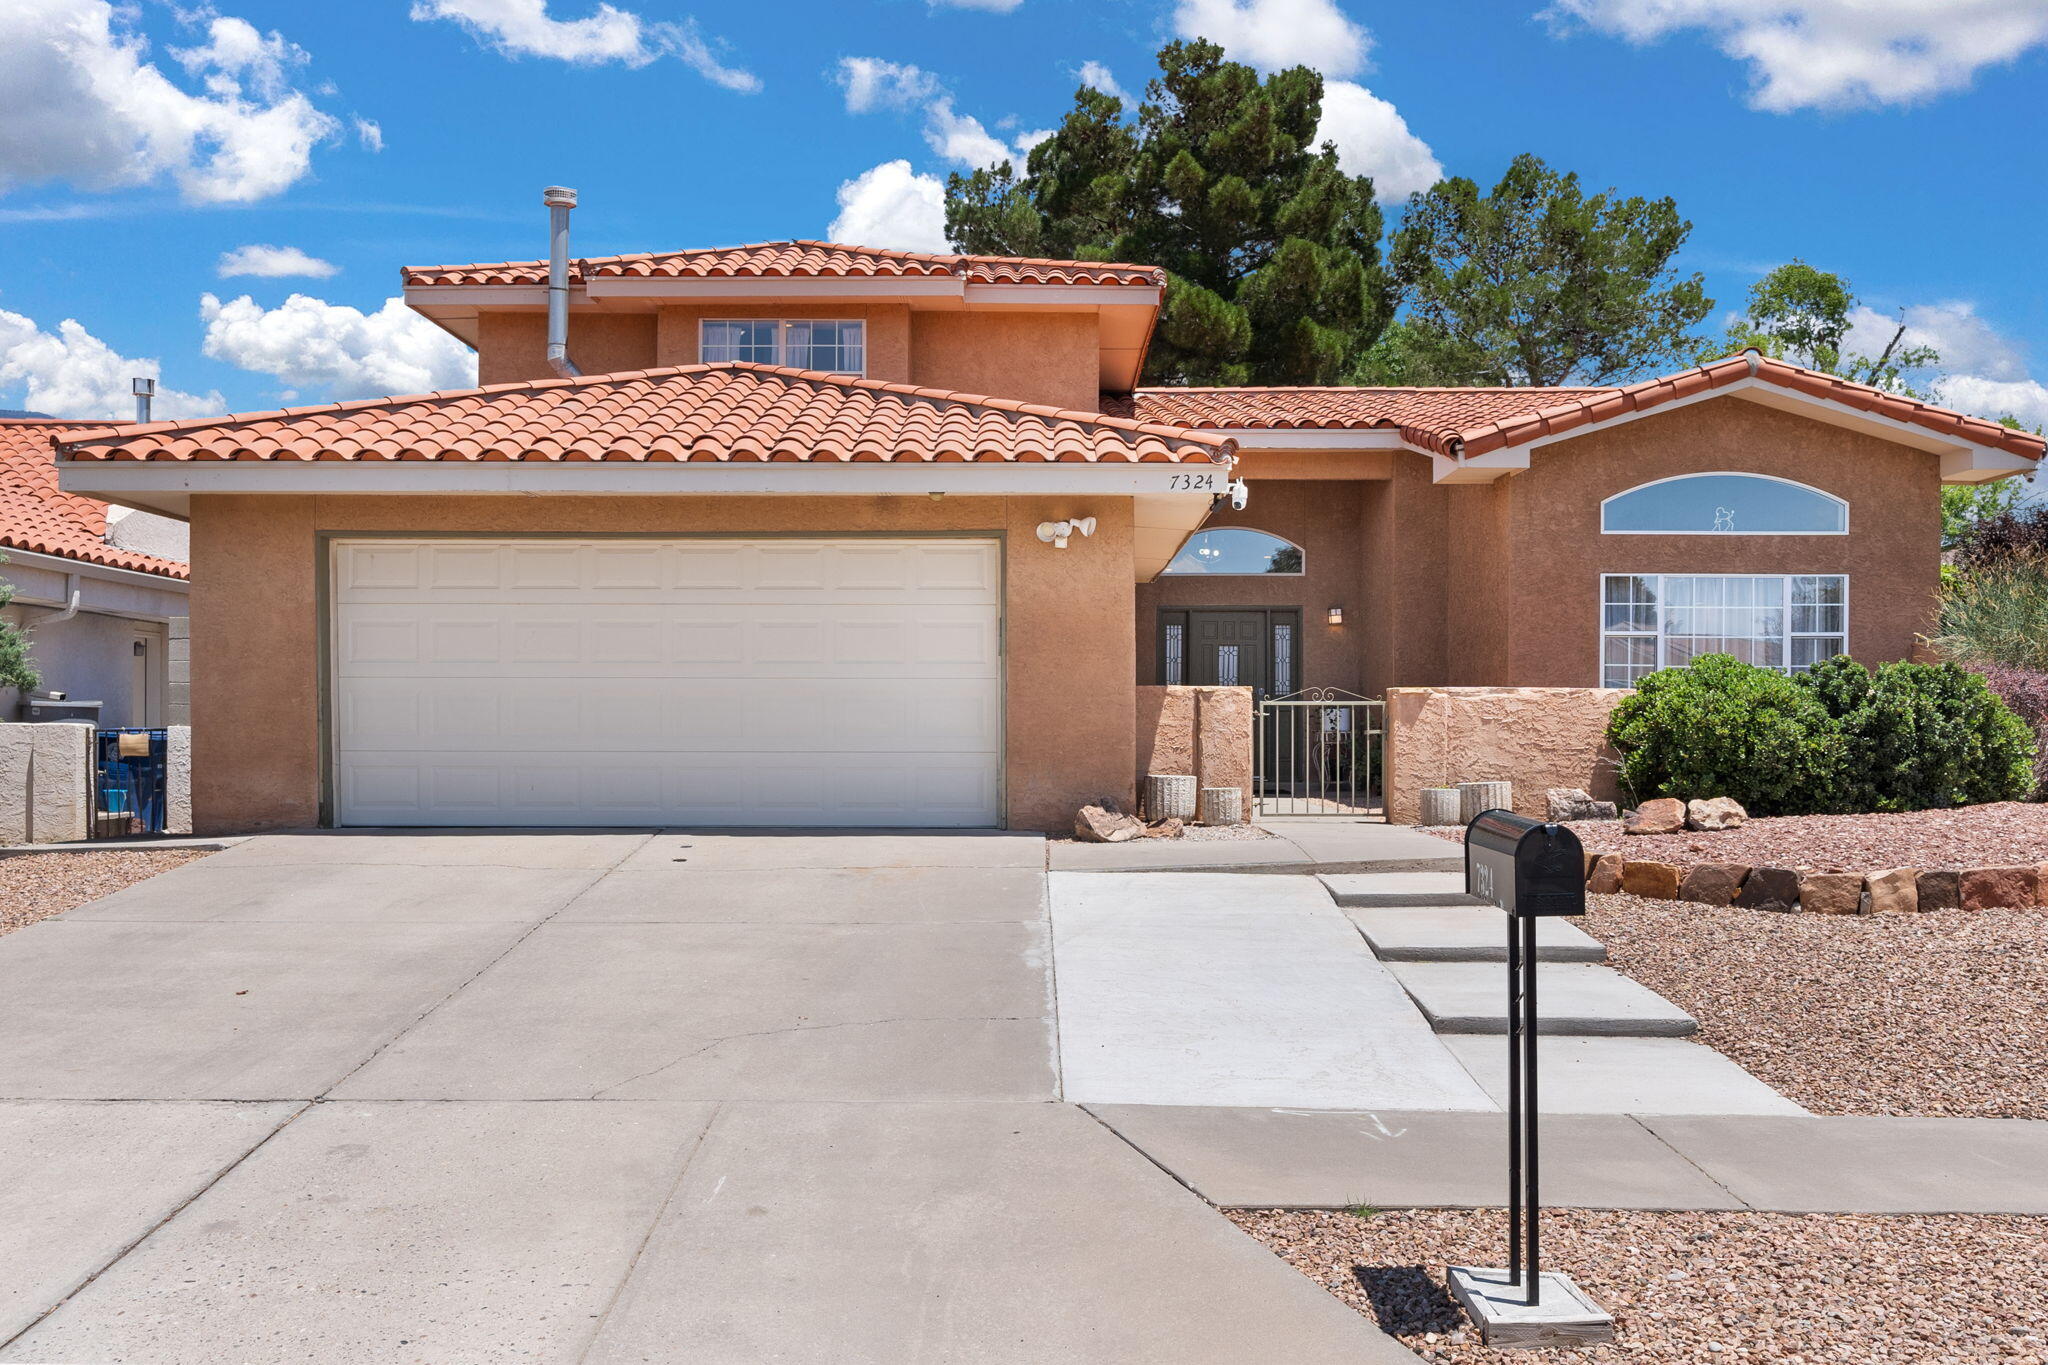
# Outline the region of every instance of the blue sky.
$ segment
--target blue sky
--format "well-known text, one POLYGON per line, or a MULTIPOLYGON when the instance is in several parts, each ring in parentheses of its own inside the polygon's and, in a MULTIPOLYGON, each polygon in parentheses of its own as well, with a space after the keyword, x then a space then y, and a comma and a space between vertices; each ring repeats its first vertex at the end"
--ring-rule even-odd
POLYGON ((1725 312, 1763 270, 1795 255, 1848 276, 1868 306, 1865 336, 1900 312, 1948 355, 1947 401, 2048 419, 2048 295, 2039 258, 2048 193, 2040 88, 2048 72, 2048 8, 2038 0, 1891 0, 1880 17, 1847 0, 1439 0, 1431 5, 1282 0, 988 0, 979 7, 893 0, 686 8, 653 0, 431 0, 315 5, 220 0, 218 9, 111 8, 101 0, 9 0, 0 19, 0 403, 92 417, 126 412, 126 374, 160 366, 167 411, 243 409, 463 381, 460 350, 388 304, 400 265, 543 255, 542 184, 577 186, 576 251, 593 254, 857 231, 883 245, 932 245, 934 177, 1059 120, 1088 62, 1136 93, 1161 42, 1188 31, 1219 38, 1237 57, 1268 67, 1306 59, 1334 81, 1326 125, 1350 164, 1402 189, 1436 167, 1488 183, 1517 152, 1532 151, 1598 187, 1674 197, 1696 226, 1682 263, 1703 273, 1725 312), (292 248, 332 274, 222 277, 223 254, 254 246, 292 248))

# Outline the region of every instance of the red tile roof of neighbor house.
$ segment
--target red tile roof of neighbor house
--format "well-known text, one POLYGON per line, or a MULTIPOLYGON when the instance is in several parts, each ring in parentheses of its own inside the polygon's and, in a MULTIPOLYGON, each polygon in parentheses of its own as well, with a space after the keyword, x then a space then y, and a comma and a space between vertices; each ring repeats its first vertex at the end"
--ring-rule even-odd
POLYGON ((2038 460, 2048 447, 2043 437, 1780 361, 1746 353, 1623 387, 1548 388, 1142 388, 1112 409, 1136 419, 1202 428, 1303 429, 1393 429, 1410 444, 1437 453, 1475 455, 1552 436, 1752 379, 1958 439, 2038 460))
POLYGON ((115 548, 106 543, 107 504, 59 489, 52 447, 53 440, 74 432, 106 430, 106 423, 92 424, 56 420, 0 418, 0 547, 74 559, 93 564, 186 579, 187 564, 115 548))
POLYGON ((776 367, 730 363, 501 384, 476 389, 76 432, 63 441, 63 454, 74 459, 213 461, 455 461, 1070 462, 1108 463, 1227 459, 1235 443, 1222 435, 1004 399, 776 367))
MULTIPOLYGON (((581 258, 570 261, 571 281, 605 278, 676 279, 766 277, 791 278, 959 277, 976 284, 1134 285, 1164 287, 1165 270, 1147 265, 907 252, 806 240, 791 240, 728 247, 581 258)), ((405 286, 466 285, 533 285, 547 281, 547 260, 405 267, 401 275, 405 286)))

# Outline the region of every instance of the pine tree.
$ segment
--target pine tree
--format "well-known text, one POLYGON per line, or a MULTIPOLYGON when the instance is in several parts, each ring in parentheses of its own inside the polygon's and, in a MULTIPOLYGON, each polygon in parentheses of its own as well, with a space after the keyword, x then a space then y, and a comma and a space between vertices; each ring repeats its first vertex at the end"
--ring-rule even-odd
POLYGON ((1133 122, 1118 99, 1084 86, 1056 133, 1033 148, 1021 177, 1009 163, 948 178, 947 231, 958 250, 977 253, 1136 262, 1164 266, 1170 277, 1143 378, 1150 384, 1327 384, 1341 382, 1379 337, 1391 314, 1391 290, 1379 253, 1384 221, 1369 178, 1344 175, 1330 143, 1316 144, 1323 88, 1321 75, 1303 66, 1262 77, 1205 40, 1168 43, 1133 122))

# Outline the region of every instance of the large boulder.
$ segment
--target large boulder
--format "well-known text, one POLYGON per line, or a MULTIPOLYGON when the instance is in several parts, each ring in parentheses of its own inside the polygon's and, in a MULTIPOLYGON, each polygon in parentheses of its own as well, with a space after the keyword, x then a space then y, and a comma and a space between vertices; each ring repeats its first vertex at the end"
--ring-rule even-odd
POLYGON ((1075 837, 1081 841, 1110 843, 1126 841, 1143 836, 1146 832, 1145 824, 1136 818, 1098 805, 1083 806, 1077 814, 1074 827, 1075 837))
POLYGON ((1961 906, 1967 910, 2031 907, 2037 903, 2039 876, 2038 866, 2027 865, 1971 869, 1961 873, 1961 906))
POLYGON ((1686 870, 1679 889, 1679 899, 1714 906, 1727 906, 1734 900, 1749 871, 1748 866, 1725 863, 1700 863, 1686 870))
POLYGON ((1554 823, 1587 820, 1611 820, 1617 818, 1617 808, 1614 802, 1596 800, 1584 789, 1548 789, 1546 793, 1548 820, 1554 823))
POLYGON ((1621 890, 1624 861, 1619 854, 1602 854, 1595 857, 1587 878, 1587 891, 1592 894, 1613 894, 1621 890))
POLYGON ((1864 896, 1864 909, 1866 913, 1910 913, 1918 910, 1917 869, 1907 868, 1893 868, 1866 873, 1864 896))
POLYGON ((1624 861, 1621 872, 1621 889, 1624 893, 1650 899, 1676 899, 1679 893, 1680 873, 1676 866, 1654 861, 1624 861))
POLYGON ((1800 904, 1808 912, 1824 914, 1859 914, 1863 908, 1864 879, 1859 873, 1808 873, 1800 879, 1800 904))
POLYGON ((1744 808, 1732 798, 1723 796, 1704 800, 1694 799, 1686 805, 1686 825, 1697 831, 1716 831, 1736 828, 1745 823, 1748 817, 1744 808))
POLYGON ((1959 909, 1961 905, 1960 872, 1956 870, 1923 870, 1918 873, 1916 880, 1916 908, 1922 911, 1959 909))
POLYGON ((1645 802, 1625 817, 1625 833, 1639 835, 1678 833, 1686 828, 1687 809, 1684 803, 1674 798, 1659 798, 1645 802))

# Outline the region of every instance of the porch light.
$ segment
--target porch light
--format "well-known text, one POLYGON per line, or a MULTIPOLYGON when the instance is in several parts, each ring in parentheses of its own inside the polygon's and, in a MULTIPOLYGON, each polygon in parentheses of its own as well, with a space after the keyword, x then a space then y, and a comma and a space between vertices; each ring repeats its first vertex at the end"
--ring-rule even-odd
POLYGON ((1057 549, 1067 549, 1070 536, 1077 534, 1085 538, 1092 536, 1096 527, 1096 519, 1091 516, 1054 522, 1048 521, 1039 524, 1036 529, 1037 538, 1057 549))
POLYGON ((1343 622, 1343 610, 1341 606, 1334 605, 1328 608, 1327 615, 1328 624, 1334 626, 1341 626, 1343 622))

